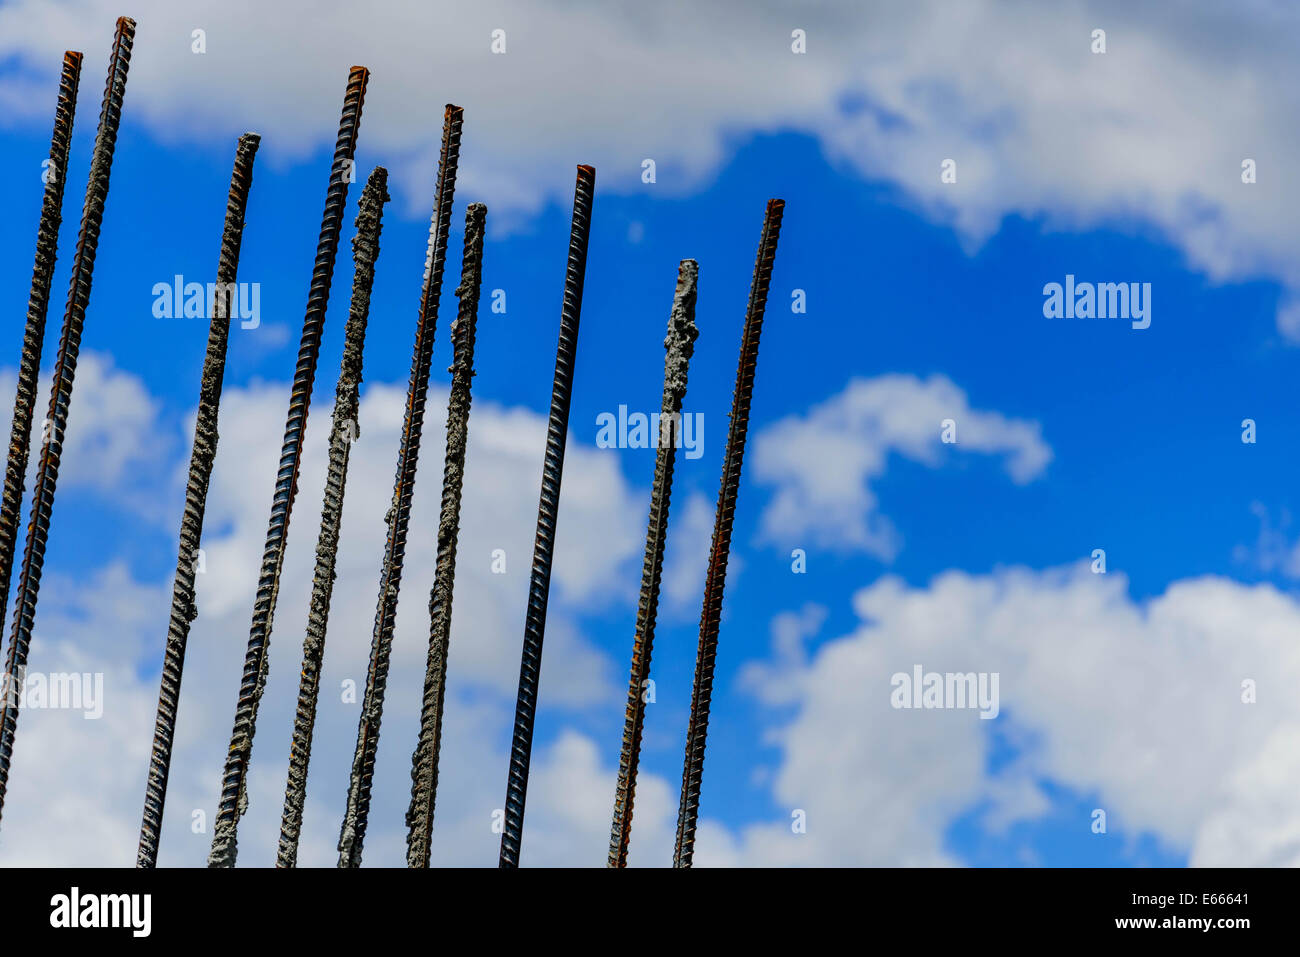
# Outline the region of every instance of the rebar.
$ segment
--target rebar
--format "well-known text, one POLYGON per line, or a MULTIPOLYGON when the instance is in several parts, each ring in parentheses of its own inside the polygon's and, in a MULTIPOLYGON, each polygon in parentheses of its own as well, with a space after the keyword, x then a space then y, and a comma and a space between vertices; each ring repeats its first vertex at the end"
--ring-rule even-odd
POLYGON ((406 819, 408 830, 407 864, 411 867, 428 867, 437 784, 459 522, 474 364, 477 313, 482 276, 482 258, 487 207, 479 202, 467 207, 461 278, 456 294, 459 300, 459 312, 450 329, 453 348, 452 380, 449 392, 443 484, 434 583, 431 590, 429 651, 422 703, 420 736, 413 756, 411 804, 406 819))
POLYGON ((58 233, 62 220, 61 213, 82 59, 81 52, 69 51, 64 53, 40 219, 38 227, 34 267, 20 362, 3 493, 0 503, 0 623, 6 615, 19 526, 39 373, 53 274, 57 258, 58 233))
POLYGON ((337 139, 291 394, 283 443, 231 739, 224 770, 221 796, 208 863, 210 867, 233 867, 236 861, 238 820, 247 808, 246 777, 253 742, 258 707, 267 676, 269 643, 292 506, 296 495, 304 435, 349 184, 354 175, 354 156, 369 70, 355 65, 350 71, 337 139))
POLYGON ((674 854, 674 867, 690 867, 692 862, 723 595, 762 325, 784 208, 784 200, 771 199, 767 204, 748 301, 741 347, 703 601, 674 854))
POLYGON ((424 278, 392 502, 386 518, 388 529, 367 673, 345 813, 338 845, 338 867, 360 867, 380 728, 418 459, 445 263, 464 111, 458 106, 446 104, 435 198, 432 212, 424 278))
POLYGON ((23 559, 21 567, 4 678, 3 711, 0 715, 0 810, 2 814, 18 714, 18 686, 25 674, 62 450, 77 361, 92 282, 95 259, 104 213, 136 22, 124 16, 117 20, 109 68, 90 168, 87 189, 51 389, 45 435, 36 476, 23 559))
POLYGON ((229 336, 231 296, 237 276, 248 197, 260 136, 251 132, 239 137, 227 201, 205 359, 202 370, 197 416, 180 532, 177 563, 163 664, 150 767, 147 780, 137 862, 137 867, 150 868, 156 866, 187 642, 191 624, 197 617, 195 582, 208 489, 219 437, 218 420, 229 336))
POLYGON ((333 414, 326 482, 308 621, 304 643, 299 689, 277 861, 277 867, 295 867, 306 794, 306 787, 330 604, 335 578, 345 488, 351 444, 359 438, 359 388, 362 377, 363 350, 382 224, 383 206, 388 201, 386 168, 375 167, 360 198, 353 247, 355 270, 350 310, 333 414))
POLYGON ((570 406, 572 383, 587 256, 595 173, 593 166, 579 165, 577 171, 570 238, 545 453, 521 661, 521 669, 508 776, 499 864, 501 868, 518 867, 536 708, 555 533, 570 406))
POLYGON ((697 293, 698 264, 694 259, 681 260, 664 346, 666 350, 662 408, 647 532, 620 761, 611 831, 608 867, 626 867, 645 707, 646 684, 649 676, 669 516, 676 447, 679 440, 681 407, 687 387, 688 367, 698 333, 694 318, 697 293))

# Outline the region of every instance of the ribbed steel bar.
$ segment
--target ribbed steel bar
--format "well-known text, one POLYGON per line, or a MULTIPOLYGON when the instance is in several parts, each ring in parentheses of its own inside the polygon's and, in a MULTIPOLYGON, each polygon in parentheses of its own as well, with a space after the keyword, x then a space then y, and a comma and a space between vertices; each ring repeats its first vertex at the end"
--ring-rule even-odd
POLYGON ((16 594, 11 635, 4 676, 7 687, 0 716, 0 812, 5 798, 18 713, 17 689, 25 673, 57 481, 80 344, 90 295, 95 260, 110 181, 111 167, 120 120, 135 29, 135 21, 122 16, 117 23, 92 159, 87 189, 51 389, 47 441, 43 443, 35 482, 23 560, 16 594))
POLYGON ((272 505, 235 718, 223 776, 223 786, 208 863, 210 867, 234 867, 237 853, 237 824, 247 805, 245 786, 258 709, 267 674, 269 643, 291 512, 297 489, 303 439, 350 180, 369 70, 355 65, 350 71, 340 123, 290 399, 282 451, 272 505))
POLYGON ((386 169, 375 167, 360 198, 353 246, 355 269, 350 310, 332 420, 326 482, 307 627, 304 641, 299 693, 291 749, 277 861, 278 868, 296 866, 328 618, 335 576, 345 488, 351 445, 359 435, 358 412, 365 336, 382 224, 383 205, 388 201, 386 169))
POLYGON ((64 54, 37 238, 34 267, 21 355, 3 493, 0 503, 0 623, 7 610, 29 455, 31 430, 53 273, 55 267, 69 152, 82 60, 81 52, 69 51, 64 54))
POLYGON ((408 813, 407 862, 410 867, 428 867, 438 775, 438 767, 461 499, 471 398, 477 314, 482 276, 482 258, 487 207, 477 202, 467 208, 461 279, 456 292, 459 299, 458 315, 451 325, 453 359, 446 428, 446 447, 434 585, 430 597, 430 638, 418 743, 413 756, 411 804, 408 813))
POLYGON ((518 867, 544 636, 554 541, 570 407, 571 392, 585 274, 595 177, 595 168, 581 164, 577 171, 570 239, 545 454, 524 637, 499 860, 499 867, 518 867))
POLYGON ((387 518, 388 531, 362 707, 344 817, 339 838, 338 867, 359 867, 363 849, 401 579, 412 497, 414 489, 445 262, 462 129, 463 109, 449 103, 445 109, 437 182, 431 221, 425 271, 392 502, 387 518))
POLYGON ((646 685, 649 675, 668 523, 676 446, 679 440, 681 407, 687 387, 688 367, 698 333, 694 320, 697 291, 698 265, 695 260, 681 260, 665 342, 666 355, 659 437, 649 515, 622 744, 611 831, 608 867, 626 867, 633 811, 636 779, 644 717, 646 685))
POLYGON ((674 853, 674 867, 691 867, 699 803, 722 601, 745 445, 762 325, 784 208, 782 199, 768 200, 751 286, 741 347, 704 594, 674 853))
POLYGON ((189 627, 198 614, 195 598, 196 558, 201 542, 207 494, 218 442, 218 418, 228 346, 231 296, 236 282, 248 198, 260 136, 251 132, 239 137, 228 196, 216 278, 216 289, 201 380, 197 416, 180 532, 177 564, 161 678, 151 760, 148 775, 136 866, 146 868, 156 866, 189 627))

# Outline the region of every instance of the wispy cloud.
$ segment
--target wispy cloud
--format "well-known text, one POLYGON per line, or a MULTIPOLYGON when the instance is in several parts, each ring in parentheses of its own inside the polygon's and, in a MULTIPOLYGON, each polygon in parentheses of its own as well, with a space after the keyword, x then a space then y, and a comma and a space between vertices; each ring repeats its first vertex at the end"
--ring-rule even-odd
POLYGON ((890 456, 896 454, 935 468, 945 461, 945 452, 1002 456, 1008 475, 1019 484, 1040 477, 1053 455, 1036 422, 1008 418, 999 413, 972 408, 965 393, 945 376, 934 375, 924 380, 911 375, 893 374, 870 379, 854 379, 839 393, 812 408, 807 414, 790 416, 764 429, 756 438, 753 459, 756 480, 774 487, 774 496, 762 515, 762 535, 768 540, 791 544, 808 535, 818 544, 869 552, 885 559, 892 558, 902 543, 892 523, 880 513, 870 482, 884 474, 890 456))

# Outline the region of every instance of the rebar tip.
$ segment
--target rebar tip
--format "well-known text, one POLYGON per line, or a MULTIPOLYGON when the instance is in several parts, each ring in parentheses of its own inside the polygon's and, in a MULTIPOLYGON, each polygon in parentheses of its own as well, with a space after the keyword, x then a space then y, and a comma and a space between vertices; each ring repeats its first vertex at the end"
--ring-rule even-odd
POLYGON ((699 268, 698 261, 689 258, 679 261, 679 271, 669 326, 670 340, 665 343, 670 349, 673 336, 687 338, 692 344, 698 336, 698 331, 695 325, 694 316, 699 268))
POLYGON ((135 20, 129 17, 124 16, 118 18, 116 22, 116 29, 121 32, 127 33, 133 35, 137 24, 135 20))
POLYGON ((445 115, 449 117, 455 115, 462 115, 464 111, 463 108, 454 104, 448 103, 445 107, 445 115))
POLYGON ((382 166, 376 166, 369 175, 360 200, 356 222, 359 240, 364 229, 371 228, 371 219, 376 221, 373 228, 377 228, 377 221, 381 214, 383 204, 387 203, 391 198, 387 189, 388 170, 382 166))
POLYGON ((260 134, 250 131, 244 134, 239 138, 238 143, 240 148, 256 148, 260 143, 260 134))
MULTIPOLYGON (((687 389, 687 368, 694 351, 694 344, 699 334, 695 321, 695 310, 697 295, 698 263, 692 259, 682 259, 679 264, 679 271, 664 344, 667 353, 665 363, 665 403, 679 406, 687 389)), ((667 429, 671 423, 665 418, 660 426, 667 429)))
POLYGON ((594 179, 595 174, 595 170, 594 166, 583 164, 578 164, 577 169, 579 178, 585 178, 594 179))
POLYGON ((354 65, 350 67, 349 74, 351 78, 360 75, 362 79, 368 79, 370 72, 367 67, 360 65, 354 65))
POLYGON ((79 65, 84 57, 81 51, 65 51, 64 58, 65 64, 79 65))
POLYGON ((387 188, 388 172, 384 166, 375 166, 369 176, 363 191, 362 201, 377 201, 385 204, 390 198, 387 188))

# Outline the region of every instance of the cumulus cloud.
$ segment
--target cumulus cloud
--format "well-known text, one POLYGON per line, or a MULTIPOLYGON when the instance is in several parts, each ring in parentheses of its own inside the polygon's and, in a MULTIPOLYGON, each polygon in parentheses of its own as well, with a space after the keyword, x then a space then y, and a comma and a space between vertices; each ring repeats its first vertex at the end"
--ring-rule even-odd
POLYGON ((870 482, 883 474, 892 453, 935 468, 943 463, 946 451, 1002 456, 1007 474, 1019 484, 1040 476, 1053 456, 1038 424, 971 407, 965 392, 941 374, 923 380, 911 375, 891 374, 869 379, 854 379, 842 391, 812 408, 806 415, 791 415, 762 430, 754 442, 753 464, 755 479, 776 489, 762 516, 762 535, 770 541, 789 542, 810 534, 818 544, 847 549, 860 549, 890 560, 900 547, 900 535, 880 512, 870 482), (955 442, 944 443, 944 421, 953 420, 955 442))
MULTIPOLYGON (((917 588, 887 576, 852 599, 859 623, 849 634, 815 645, 830 610, 813 602, 773 618, 771 657, 743 668, 739 684, 764 706, 765 737, 779 755, 766 779, 777 819, 734 829, 707 818, 700 825, 696 858, 699 865, 954 864, 945 836, 953 820, 973 812, 991 834, 1048 813, 1047 782, 1095 797, 1108 814, 1111 837, 1148 833, 1197 864, 1300 864, 1300 818, 1295 809, 1300 708, 1290 691, 1300 679, 1300 604, 1268 585, 1247 586, 1211 576, 1174 583, 1151 601, 1133 601, 1122 574, 1095 575, 1083 564, 1054 570, 1008 569, 980 577, 952 570, 917 588), (991 722, 968 710, 899 711, 889 706, 892 676, 919 664, 929 671, 999 673, 1000 714, 991 722), (1017 751, 1013 761, 989 763, 992 728, 1017 751), (807 833, 793 834, 788 814, 806 813, 807 833), (1254 703, 1242 702, 1246 681, 1253 682, 1254 703)), ((27 710, 22 714, 0 848, 6 864, 129 865, 133 859, 171 582, 143 580, 118 559, 86 574, 49 570, 37 618, 30 671, 104 673, 105 707, 98 721, 71 710, 27 710)), ((543 424, 539 415, 483 402, 472 417, 434 863, 491 864, 497 851, 491 815, 501 805, 543 424), (506 549, 509 573, 490 572, 492 547, 506 549)), ((210 500, 208 549, 188 658, 161 860, 174 866, 203 864, 242 660, 287 388, 273 385, 229 390, 223 403, 222 448, 210 500)), ((603 860, 615 775, 586 726, 596 708, 618 721, 622 668, 586 639, 577 606, 605 584, 595 561, 557 564, 545 670, 524 864, 594 864, 603 860)), ((358 711, 339 694, 344 680, 364 677, 401 402, 400 386, 380 384, 367 388, 350 479, 300 863, 332 865, 358 711)), ((241 828, 241 862, 266 865, 274 858, 324 464, 324 429, 311 430, 272 647, 272 664, 249 781, 250 809, 241 828)), ((427 481, 417 490, 366 855, 367 864, 400 864, 426 642, 438 491, 427 481)), ((636 578, 643 496, 611 472, 608 489, 585 505, 566 490, 561 522, 628 580, 636 578)), ((675 807, 672 782, 640 775, 632 864, 667 864, 675 807)), ((116 440, 130 450, 160 425, 127 417, 116 440)), ((600 476, 601 455, 574 444, 570 468, 600 476)), ((429 456, 441 453, 442 431, 430 421, 429 456)))
MULTIPOLYGON (((134 857, 171 581, 141 581, 123 564, 112 560, 89 578, 48 570, 29 663, 31 672, 102 672, 105 676, 105 717, 93 722, 67 709, 23 712, 0 852, 7 863, 129 865, 134 857)), ((502 802, 545 428, 541 415, 477 402, 471 419, 455 599, 435 862, 491 864, 497 852, 491 814, 502 802), (494 549, 505 551, 506 573, 492 572, 494 549)), ((622 699, 622 668, 585 637, 579 611, 619 597, 613 582, 628 580, 640 553, 642 491, 629 488, 608 456, 571 442, 567 460, 540 703, 539 734, 529 826, 538 863, 601 863, 617 769, 600 765, 592 739, 566 727, 570 716, 622 699)), ((205 859, 242 664, 280 440, 287 385, 227 389, 222 401, 220 447, 208 501, 203 572, 198 578, 199 615, 190 636, 160 863, 199 866, 205 859)), ((364 683, 405 386, 376 384, 365 389, 351 461, 301 853, 302 864, 332 865, 360 705, 343 700, 343 681, 364 683)), ((274 858, 325 467, 328 405, 318 404, 309 433, 273 633, 270 674, 249 779, 250 808, 241 827, 241 863, 268 865, 274 858)), ((414 503, 366 856, 367 864, 404 864, 404 826, 428 638, 428 597, 435 553, 440 469, 423 470, 414 503)), ((666 782, 643 775, 643 855, 670 845, 671 805, 666 782)), ((95 448, 115 448, 128 460, 165 428, 153 415, 105 417, 108 434, 95 448)), ((124 373, 80 377, 74 409, 91 409, 142 384, 124 373)), ((429 463, 442 459, 444 389, 432 390, 423 448, 429 463)), ((171 527, 178 519, 183 486, 173 481, 164 506, 171 527)), ((86 554, 113 554, 111 549, 86 540, 86 554)), ((84 368, 107 368, 104 359, 88 353, 84 368)), ((83 464, 100 455, 83 449, 83 464)))
MULTIPOLYGON (((1188 856, 1193 865, 1300 865, 1300 815, 1292 798, 1300 781, 1294 746, 1300 735, 1300 707, 1289 691, 1300 678, 1300 604, 1268 585, 1246 586, 1212 576, 1177 582, 1148 602, 1133 601, 1122 574, 1093 575, 1085 564, 1046 571, 1009 569, 984 577, 953 571, 915 589, 890 576, 858 592, 853 603, 861 622, 852 633, 823 644, 806 664, 778 650, 779 667, 752 670, 749 679, 766 698, 796 701, 794 719, 774 725, 770 737, 782 750, 773 790, 778 805, 807 811, 807 834, 792 835, 788 823, 750 827, 741 836, 713 832, 717 860, 747 863, 900 865, 952 863, 942 837, 954 816, 983 807, 990 830, 1037 818, 1050 807, 1040 788, 1046 780, 1091 796, 1108 815, 1110 835, 1146 833, 1188 856), (926 671, 999 673, 1001 714, 986 722, 974 710, 902 710, 890 706, 891 677, 921 664, 926 671), (990 771, 991 725, 1017 743, 1018 760, 990 771), (1254 703, 1245 703, 1246 681, 1254 682, 1254 703)), ((1090 820, 1077 821, 1081 833, 1090 833, 1090 820)))
MULTIPOLYGON (((719 167, 736 135, 793 128, 819 138, 830 157, 872 178, 894 183, 918 210, 955 228, 970 247, 996 231, 1007 214, 1041 219, 1049 229, 1152 224, 1216 282, 1266 276, 1288 287, 1278 320, 1283 336, 1297 338, 1294 301, 1300 284, 1300 241, 1287 218, 1300 188, 1281 168, 1300 148, 1295 123, 1300 18, 1293 9, 1263 1, 1227 7, 1205 0, 1167 10, 1101 0, 1050 8, 1030 2, 803 5, 796 11, 777 3, 705 5, 669 0, 650 9, 630 2, 372 3, 361 17, 349 2, 260 4, 247 0, 186 4, 141 0, 134 11, 140 26, 127 97, 127 116, 163 140, 223 144, 249 127, 264 132, 263 154, 280 163, 330 144, 347 66, 362 62, 373 69, 360 145, 383 156, 413 210, 426 214, 432 192, 442 103, 449 100, 467 107, 461 190, 492 202, 497 225, 518 221, 548 200, 566 201, 576 161, 596 164, 604 190, 639 191, 642 159, 657 160, 656 190, 671 194, 695 189, 719 167), (806 30, 807 53, 792 53, 791 32, 806 30), (940 182, 940 163, 955 160, 957 182, 940 182), (1095 28, 1108 33, 1105 54, 1090 52, 1095 28), (206 54, 190 52, 195 29, 206 30, 206 54), (505 30, 506 53, 491 53, 492 31, 505 30), (1242 183, 1244 160, 1256 161, 1257 183, 1242 183)), ((91 77, 119 9, 108 0, 19 1, 0 8, 0 57, 15 58, 0 80, 0 100, 16 120, 44 129, 62 49, 86 50, 91 77)), ((97 85, 87 81, 82 96, 98 97, 97 85)))

